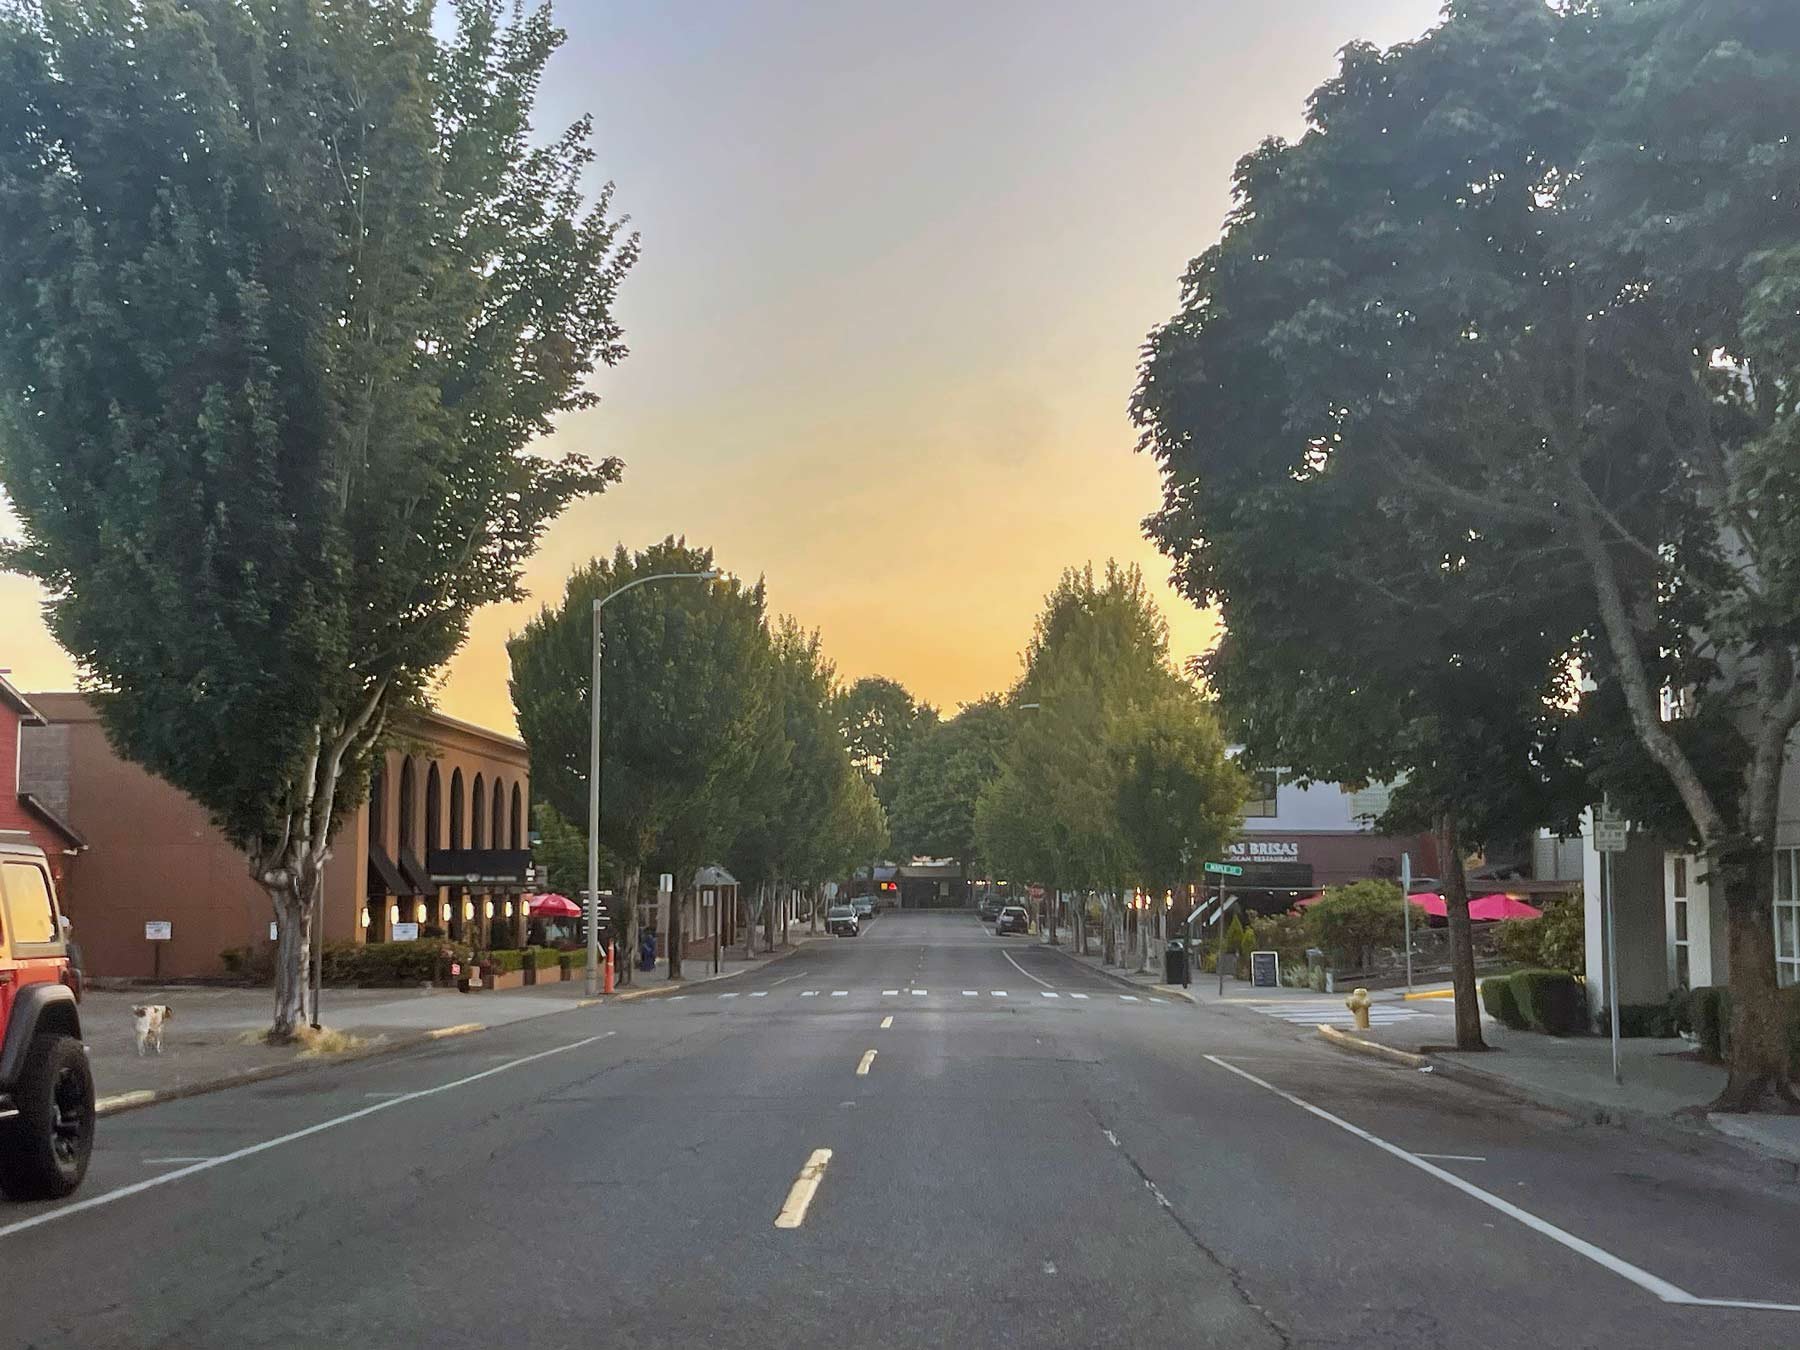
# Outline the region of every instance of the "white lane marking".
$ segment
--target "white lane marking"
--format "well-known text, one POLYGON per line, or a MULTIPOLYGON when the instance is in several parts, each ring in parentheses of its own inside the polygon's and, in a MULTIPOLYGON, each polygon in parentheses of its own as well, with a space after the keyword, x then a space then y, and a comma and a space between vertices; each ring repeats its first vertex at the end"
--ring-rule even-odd
POLYGON ((880 1024, 880 1029, 887 1029, 891 1028, 894 1019, 892 1015, 887 1015, 880 1024))
POLYGON ((1156 1004, 1161 1005, 1166 1003, 1166 1000, 1154 997, 1149 997, 1148 1002, 1152 1004, 1156 1004))
POLYGON ((81 1212, 101 1207, 130 1196, 291 1143, 397 1106, 458 1088, 521 1066, 591 1044, 617 1033, 610 1031, 503 1063, 452 1081, 377 1102, 354 1111, 151 1178, 0 1226, 0 1239, 81 1212))
POLYGON ((1448 1154, 1442 1153, 1417 1152, 1413 1156, 1429 1160, 1471 1162, 1484 1162, 1488 1160, 1485 1156, 1448 1154))
POLYGON ((1800 1312, 1800 1305, 1757 1301, 1701 1298, 1453 1174, 1214 1055, 1206 1053, 1205 1059, 1293 1104, 1317 1118, 1335 1126, 1457 1190, 1660 1298, 1664 1303, 1759 1310, 1800 1312))
POLYGON ((978 991, 966 989, 962 991, 962 996, 967 997, 978 997, 978 991))
POLYGON ((391 1090, 389 1091, 377 1091, 365 1092, 363 1096, 370 1099, 399 1097, 405 1095, 404 1091, 400 1090, 391 1090))
POLYGON ((881 991, 882 996, 897 996, 901 992, 897 989, 885 989, 881 991))
POLYGON ((753 998, 763 998, 768 996, 768 991, 757 991, 751 992, 749 996, 753 998))
POLYGON ((831 997, 846 997, 849 991, 845 990, 835 990, 831 992, 831 997))
POLYGON ((877 1054, 876 1049, 869 1049, 862 1057, 855 1070, 856 1076, 867 1076, 877 1054))
POLYGON ((177 1165, 210 1162, 215 1155, 196 1156, 153 1157, 141 1159, 142 1164, 147 1166, 164 1165, 177 1165))
POLYGON ((1137 995, 1122 994, 1119 996, 1122 1001, 1135 1002, 1140 1001, 1137 995))
POLYGON ((990 991, 992 997, 1001 998, 1009 997, 1009 991, 999 990, 990 991))
POLYGON ((1072 999, 1081 1000, 1086 1000, 1089 998, 1089 994, 1076 992, 1069 995, 1072 999))
POLYGON ((1171 1203, 1157 1185, 1153 1182, 1146 1181, 1147 1188, 1151 1191, 1159 1206, 1166 1209, 1172 1208, 1171 1203))
POLYGON ((1011 957, 1010 953, 1002 951, 1002 954, 1006 960, 1028 978, 1046 988, 1052 987, 1049 982, 1044 980, 1028 971, 1011 957))
POLYGON ((737 992, 732 992, 722 993, 717 996, 722 1000, 727 999, 738 998, 741 991, 737 992))
POLYGON ((1115 1147, 1119 1146, 1119 1139, 1113 1131, 1109 1129, 1103 1129, 1103 1133, 1111 1145, 1115 1147))
POLYGON ((800 972, 794 973, 776 980, 771 983, 771 988, 778 986, 800 977, 800 972))
POLYGON ((830 1149, 821 1148, 813 1151, 802 1168, 774 1222, 774 1227, 791 1229, 800 1227, 833 1155, 830 1149))
POLYGON ((681 1001, 690 996, 683 994, 678 994, 670 997, 668 1001, 681 1001))
POLYGON ((1040 991, 1042 998, 1058 998, 1059 994, 1055 991, 1051 990, 1040 991))
POLYGON ((1043 1261, 1042 1266, 1043 1274, 1054 1276, 1057 1272, 1057 1268, 1053 1261, 1043 1261))
POLYGON ((801 997, 814 997, 818 996, 819 990, 805 990, 801 992, 801 997))
POLYGON ((929 992, 924 989, 915 988, 910 990, 910 993, 914 996, 926 996, 929 992))

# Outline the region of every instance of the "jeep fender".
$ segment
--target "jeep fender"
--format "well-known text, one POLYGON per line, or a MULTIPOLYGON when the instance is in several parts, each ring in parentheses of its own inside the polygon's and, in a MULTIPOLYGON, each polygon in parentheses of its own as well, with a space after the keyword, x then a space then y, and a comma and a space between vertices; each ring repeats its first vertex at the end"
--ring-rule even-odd
POLYGON ((5 1043, 0 1048, 0 1092, 11 1091, 21 1075, 30 1045, 40 1031, 61 1032, 80 1038, 79 1019, 73 991, 61 983, 35 982, 21 987, 14 996, 9 1014, 5 1043))

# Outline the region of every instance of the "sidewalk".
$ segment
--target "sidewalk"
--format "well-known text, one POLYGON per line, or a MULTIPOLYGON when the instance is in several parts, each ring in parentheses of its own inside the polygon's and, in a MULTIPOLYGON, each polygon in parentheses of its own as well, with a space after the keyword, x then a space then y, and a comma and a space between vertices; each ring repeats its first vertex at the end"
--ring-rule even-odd
POLYGON ((800 931, 779 951, 747 960, 726 954, 715 977, 709 960, 688 959, 681 982, 669 982, 663 961, 655 971, 632 971, 634 983, 610 996, 587 1000, 583 978, 510 990, 461 993, 452 989, 324 989, 322 996, 322 1025, 355 1037, 360 1044, 337 1054, 309 1055, 298 1046, 272 1047, 253 1039, 270 1024, 273 996, 269 989, 175 985, 87 991, 81 1003, 82 1026, 103 1114, 368 1054, 387 1053, 448 1036, 461 1035, 609 1001, 628 1001, 753 972, 800 949, 811 936, 800 931), (163 1054, 137 1055, 131 1007, 149 1002, 167 1005, 173 1011, 163 1033, 163 1054))
POLYGON ((1663 1134, 1725 1134, 1793 1164, 1800 1164, 1800 1117, 1710 1114, 1704 1108, 1726 1084, 1726 1069, 1691 1057, 1689 1044, 1681 1039, 1628 1038, 1620 1040, 1620 1084, 1613 1081, 1610 1037, 1588 1035, 1563 1038, 1510 1030, 1483 1013, 1481 1029, 1488 1051, 1465 1053, 1446 1047, 1453 1036, 1446 1022, 1424 1032, 1416 1022, 1381 1025, 1352 1033, 1363 1040, 1424 1055, 1433 1068, 1451 1077, 1595 1123, 1607 1123, 1663 1134))

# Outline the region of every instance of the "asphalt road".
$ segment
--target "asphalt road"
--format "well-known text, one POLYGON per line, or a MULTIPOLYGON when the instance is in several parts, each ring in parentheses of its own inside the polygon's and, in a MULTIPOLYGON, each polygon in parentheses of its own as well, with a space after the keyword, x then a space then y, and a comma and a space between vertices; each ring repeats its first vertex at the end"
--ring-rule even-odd
POLYGON ((1416 1072, 1350 1058, 1276 1019, 1135 995, 1027 939, 997 939, 965 915, 887 915, 858 939, 817 943, 740 980, 525 1022, 404 1056, 360 1062, 109 1118, 84 1190, 57 1206, 0 1206, 0 1346, 1020 1346, 1793 1346, 1800 1311, 1712 1306, 1704 1298, 1800 1304, 1800 1188, 1767 1177, 1725 1150, 1696 1152, 1527 1110, 1416 1072), (801 1175, 818 1150, 830 1150, 809 1196, 801 1175))

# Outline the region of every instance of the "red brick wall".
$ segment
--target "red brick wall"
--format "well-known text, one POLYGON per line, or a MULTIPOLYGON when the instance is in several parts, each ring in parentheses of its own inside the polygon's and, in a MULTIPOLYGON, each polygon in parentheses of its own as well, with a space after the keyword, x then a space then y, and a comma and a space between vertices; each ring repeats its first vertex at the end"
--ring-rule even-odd
POLYGON ((25 809, 18 797, 17 776, 20 714, 7 703, 0 702, 0 829, 35 831, 36 821, 25 809))

